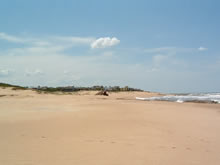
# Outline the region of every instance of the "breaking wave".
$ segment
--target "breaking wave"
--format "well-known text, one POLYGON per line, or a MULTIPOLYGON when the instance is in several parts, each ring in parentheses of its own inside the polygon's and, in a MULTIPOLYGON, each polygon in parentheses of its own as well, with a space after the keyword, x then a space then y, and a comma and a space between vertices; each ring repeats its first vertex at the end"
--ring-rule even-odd
POLYGON ((181 103, 186 102, 192 102, 209 103, 220 103, 220 93, 204 93, 202 94, 193 94, 177 95, 169 95, 154 97, 150 97, 146 98, 136 97, 137 100, 152 101, 169 101, 181 103))

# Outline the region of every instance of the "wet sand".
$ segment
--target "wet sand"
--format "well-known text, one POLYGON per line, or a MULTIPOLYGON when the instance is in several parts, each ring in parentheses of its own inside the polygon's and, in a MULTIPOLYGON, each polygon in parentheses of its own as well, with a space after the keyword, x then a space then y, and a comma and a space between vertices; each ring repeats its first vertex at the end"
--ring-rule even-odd
POLYGON ((95 92, 81 92, 67 95, 57 94, 39 94, 33 91, 27 90, 16 90, 6 89, 0 89, 0 164, 5 165, 102 165, 175 165, 220 165, 220 104, 186 103, 179 103, 151 101, 143 101, 135 100, 135 97, 143 97, 159 95, 155 93, 137 92, 130 92, 110 93, 110 97, 102 96, 95 96, 95 92))

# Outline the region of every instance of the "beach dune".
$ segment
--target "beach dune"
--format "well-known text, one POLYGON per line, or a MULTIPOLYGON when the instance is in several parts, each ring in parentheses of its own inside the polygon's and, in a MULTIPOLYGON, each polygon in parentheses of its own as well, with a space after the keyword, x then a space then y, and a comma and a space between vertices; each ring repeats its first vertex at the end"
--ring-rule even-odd
POLYGON ((141 92, 128 92, 110 93, 110 96, 98 96, 94 94, 97 92, 78 92, 66 94, 40 94, 34 91, 28 90, 11 90, 10 88, 0 89, 0 164, 5 165, 101 165, 208 165, 220 165, 220 104, 188 103, 180 103, 160 101, 145 101, 135 100, 135 97, 145 97, 158 95, 157 93, 141 92))

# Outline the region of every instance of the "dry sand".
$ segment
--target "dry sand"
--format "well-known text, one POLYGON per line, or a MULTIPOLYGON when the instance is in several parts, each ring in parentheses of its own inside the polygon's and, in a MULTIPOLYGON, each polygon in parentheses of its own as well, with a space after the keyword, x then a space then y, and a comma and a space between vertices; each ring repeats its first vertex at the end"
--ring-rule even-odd
POLYGON ((36 92, 28 90, 24 91, 15 91, 8 89, 0 89, 0 165, 148 165, 220 165, 220 104, 176 103, 152 101, 151 102, 134 100, 135 96, 148 96, 157 95, 156 93, 134 92, 112 93, 109 97, 103 96, 95 96, 93 92, 82 92, 68 95, 52 94, 37 94, 36 92))

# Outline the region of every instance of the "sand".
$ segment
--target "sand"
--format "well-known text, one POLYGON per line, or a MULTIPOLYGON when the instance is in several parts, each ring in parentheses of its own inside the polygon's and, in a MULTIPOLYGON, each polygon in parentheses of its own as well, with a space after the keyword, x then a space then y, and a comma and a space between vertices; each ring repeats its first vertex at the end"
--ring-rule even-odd
POLYGON ((137 92, 132 92, 112 93, 109 97, 103 96, 95 96, 95 92, 81 92, 67 95, 57 94, 39 94, 33 91, 27 90, 19 90, 15 91, 8 88, 6 89, 0 89, 0 164, 3 165, 148 165, 220 165, 220 104, 180 103, 135 100, 136 96, 141 97, 158 95, 157 93, 137 92))

